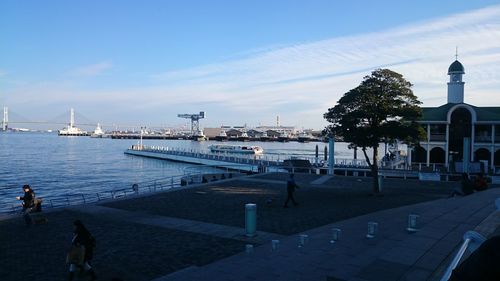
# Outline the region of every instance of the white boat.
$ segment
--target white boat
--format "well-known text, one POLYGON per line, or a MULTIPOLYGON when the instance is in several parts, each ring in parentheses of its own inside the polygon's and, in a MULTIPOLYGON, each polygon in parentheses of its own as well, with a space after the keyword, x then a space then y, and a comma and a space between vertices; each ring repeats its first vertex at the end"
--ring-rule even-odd
POLYGON ((191 139, 197 141, 204 141, 208 139, 204 134, 202 130, 198 130, 195 134, 191 136, 191 139))
POLYGON ((211 152, 218 153, 233 153, 250 154, 254 154, 259 155, 263 153, 263 149, 259 146, 251 146, 231 145, 216 144, 214 145, 210 145, 209 148, 211 152))
POLYGON ((89 135, 88 132, 81 130, 80 128, 74 127, 74 111, 72 107, 71 110, 70 122, 68 126, 58 131, 58 135, 61 136, 87 136, 89 135))
POLYGON ((103 138, 105 134, 105 133, 102 129, 99 123, 98 123, 96 128, 92 134, 91 135, 92 138, 103 138))
POLYGON ((87 136, 89 135, 87 131, 84 131, 76 127, 68 126, 58 131, 58 135, 61 136, 87 136))
POLYGON ((215 137, 215 140, 220 141, 227 141, 228 139, 228 137, 226 131, 223 129, 222 129, 219 134, 219 135, 215 137))
POLYGON ((305 132, 303 132, 299 134, 297 138, 298 142, 308 142, 312 140, 313 139, 312 135, 309 134, 305 132))

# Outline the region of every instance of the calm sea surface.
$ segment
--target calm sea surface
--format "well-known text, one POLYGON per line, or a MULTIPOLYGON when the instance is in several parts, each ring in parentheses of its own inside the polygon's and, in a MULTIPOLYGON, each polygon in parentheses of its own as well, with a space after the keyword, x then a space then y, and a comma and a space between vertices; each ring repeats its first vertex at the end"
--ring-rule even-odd
MULTIPOLYGON (((0 212, 11 211, 13 204, 20 204, 14 197, 22 195, 22 185, 29 184, 33 187, 37 196, 49 199, 62 198, 70 194, 87 194, 129 187, 134 183, 163 179, 173 176, 182 175, 186 172, 186 168, 196 166, 189 164, 125 155, 124 150, 137 143, 137 140, 116 140, 107 138, 101 139, 86 137, 60 137, 52 133, 23 133, 1 132, 0 137, 0 212)), ((293 142, 285 143, 271 142, 257 143, 247 142, 246 145, 259 145, 263 148, 266 155, 280 156, 285 159, 292 155, 301 156, 314 156, 316 144, 322 155, 325 143, 301 143, 293 142)), ((156 145, 177 148, 203 150, 215 142, 198 142, 183 140, 145 140, 144 145, 156 145)), ((346 158, 352 158, 353 152, 347 149, 347 143, 335 143, 335 157, 346 158)), ((193 168, 188 168, 191 173, 193 168)))

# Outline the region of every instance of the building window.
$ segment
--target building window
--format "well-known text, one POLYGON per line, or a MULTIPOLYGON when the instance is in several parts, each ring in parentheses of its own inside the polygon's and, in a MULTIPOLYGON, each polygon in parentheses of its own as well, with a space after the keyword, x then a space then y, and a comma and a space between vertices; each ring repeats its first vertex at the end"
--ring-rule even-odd
POLYGON ((475 125, 475 142, 478 143, 487 143, 491 142, 492 133, 492 129, 491 125, 475 125))
POLYGON ((446 139, 446 125, 442 124, 431 124, 430 127, 430 141, 444 142, 446 139))
POLYGON ((500 125, 495 125, 495 143, 500 143, 500 125))

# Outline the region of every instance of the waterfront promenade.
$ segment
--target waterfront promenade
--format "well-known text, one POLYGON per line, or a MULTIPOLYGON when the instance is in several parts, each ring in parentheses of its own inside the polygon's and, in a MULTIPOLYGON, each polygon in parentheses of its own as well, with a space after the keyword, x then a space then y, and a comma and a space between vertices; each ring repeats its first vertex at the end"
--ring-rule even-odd
MULTIPOLYGON (((131 198, 94 205, 85 205, 45 212, 49 223, 26 227, 20 217, 5 218, 0 221, 0 274, 3 280, 66 280, 65 254, 71 240, 72 220, 82 219, 97 239, 94 264, 101 281, 119 277, 125 281, 142 280, 358 280, 433 280, 461 241, 464 232, 475 228, 494 211, 493 201, 500 196, 500 189, 495 188, 463 198, 446 198, 458 183, 421 182, 413 180, 385 179, 384 184, 384 197, 370 197, 371 178, 335 177, 308 175, 295 175, 301 188, 295 193, 300 206, 285 209, 282 205, 286 194, 284 182, 286 174, 265 174, 223 181, 135 198, 131 198), (257 203, 258 235, 254 238, 244 237, 244 207, 245 203, 257 203), (407 216, 411 213, 419 214, 420 231, 411 235, 405 232, 407 216), (367 221, 379 222, 380 231, 378 237, 370 241, 365 238, 367 221), (331 227, 342 228, 341 240, 333 245, 329 244, 331 227), (309 234, 309 242, 302 248, 297 248, 298 234, 309 234), (271 239, 281 240, 279 250, 271 251, 271 239), (250 254, 244 254, 245 244, 254 244, 255 250, 250 254)), ((487 229, 497 228, 495 224, 487 229)))

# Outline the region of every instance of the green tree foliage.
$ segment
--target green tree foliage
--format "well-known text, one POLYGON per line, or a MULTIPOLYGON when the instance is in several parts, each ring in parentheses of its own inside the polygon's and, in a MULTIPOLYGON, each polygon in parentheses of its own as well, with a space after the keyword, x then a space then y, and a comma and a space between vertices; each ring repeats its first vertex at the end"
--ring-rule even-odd
POLYGON ((345 142, 349 142, 351 147, 361 148, 374 176, 373 187, 374 194, 380 192, 377 177, 379 168, 377 158, 379 144, 385 142, 402 141, 409 145, 417 143, 425 134, 424 130, 416 121, 421 115, 420 102, 411 90, 412 84, 404 79, 402 75, 388 69, 377 69, 363 79, 360 85, 344 94, 335 107, 331 108, 324 114, 324 118, 332 124, 326 127, 324 131, 327 134, 342 137, 345 142), (367 148, 373 148, 372 161, 367 154, 367 148))

